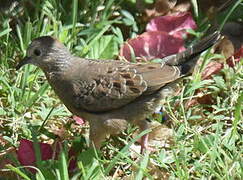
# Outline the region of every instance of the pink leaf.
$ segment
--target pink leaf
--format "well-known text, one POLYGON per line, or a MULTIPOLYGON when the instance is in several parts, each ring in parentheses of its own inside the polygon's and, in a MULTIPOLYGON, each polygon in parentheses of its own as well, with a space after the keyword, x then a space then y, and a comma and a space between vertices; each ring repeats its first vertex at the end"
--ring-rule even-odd
MULTIPOLYGON (((25 139, 21 139, 23 140, 20 140, 20 145, 17 151, 17 157, 22 166, 35 166, 36 164, 35 152, 34 151, 33 142, 25 139)), ((53 151, 50 145, 45 143, 39 143, 40 148, 41 152, 41 159, 43 160, 47 160, 52 158, 53 151)), ((33 173, 37 172, 33 169, 31 168, 27 168, 33 173)))
POLYGON ((76 123, 80 125, 83 125, 85 122, 83 119, 78 116, 74 115, 72 116, 73 120, 75 120, 76 123))
POLYGON ((131 53, 130 48, 132 48, 136 57, 140 57, 140 59, 151 60, 151 59, 160 58, 180 52, 185 50, 183 41, 181 38, 177 38, 172 36, 165 32, 155 31, 153 32, 146 32, 141 35, 140 35, 135 38, 128 40, 128 42, 124 44, 120 50, 120 55, 122 56, 129 61, 131 61, 131 53))
POLYGON ((163 31, 168 33, 173 36, 182 38, 186 33, 185 29, 196 29, 197 27, 197 26, 190 12, 181 12, 180 13, 176 13, 171 15, 164 16, 160 16, 153 19, 148 23, 146 29, 148 32, 151 31, 163 31))

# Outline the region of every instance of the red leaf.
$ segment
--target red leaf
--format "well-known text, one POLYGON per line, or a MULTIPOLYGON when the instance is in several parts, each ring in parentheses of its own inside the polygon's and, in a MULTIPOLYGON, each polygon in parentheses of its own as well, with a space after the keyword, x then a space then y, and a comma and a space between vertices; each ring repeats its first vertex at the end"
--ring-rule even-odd
MULTIPOLYGON (((26 166, 36 166, 36 161, 34 149, 33 142, 25 139, 21 139, 23 140, 20 140, 20 145, 17 151, 17 157, 21 165, 26 166)), ((40 148, 41 152, 41 160, 47 160, 52 158, 54 153, 52 148, 51 145, 44 143, 39 143, 40 148)), ((71 147, 68 154, 69 160, 70 158, 68 169, 70 170, 68 171, 73 171, 77 166, 77 152, 71 147)), ((61 147, 61 143, 57 141, 56 142, 58 143, 55 143, 55 159, 57 159, 60 152, 61 147)), ((36 173, 36 170, 32 168, 28 168, 32 173, 36 173)))
POLYGON ((140 35, 135 38, 131 39, 126 43, 123 45, 120 51, 120 55, 124 57, 129 61, 131 61, 131 54, 129 46, 133 49, 135 56, 147 60, 149 60, 157 58, 162 58, 166 56, 174 54, 185 50, 183 40, 180 38, 176 38, 172 36, 165 32, 155 31, 153 32, 146 32, 141 35, 140 35))
POLYGON ((243 45, 239 50, 234 53, 234 55, 226 60, 227 64, 231 67, 233 67, 235 64, 235 62, 239 62, 242 57, 243 59, 243 45))
MULTIPOLYGON (((36 164, 35 152, 34 151, 33 142, 25 139, 21 139, 23 140, 20 140, 20 145, 17 151, 17 157, 22 166, 35 166, 36 164)), ((47 160, 52 158, 53 151, 50 145, 45 143, 39 143, 40 148, 41 152, 41 159, 43 160, 47 160)), ((37 172, 33 169, 31 168, 27 168, 33 173, 37 172)))
POLYGON ((186 33, 185 29, 196 29, 197 27, 197 26, 190 12, 181 12, 180 13, 176 13, 171 15, 165 16, 160 16, 153 19, 148 23, 146 29, 148 32, 151 31, 163 31, 168 33, 176 37, 182 38, 186 33))

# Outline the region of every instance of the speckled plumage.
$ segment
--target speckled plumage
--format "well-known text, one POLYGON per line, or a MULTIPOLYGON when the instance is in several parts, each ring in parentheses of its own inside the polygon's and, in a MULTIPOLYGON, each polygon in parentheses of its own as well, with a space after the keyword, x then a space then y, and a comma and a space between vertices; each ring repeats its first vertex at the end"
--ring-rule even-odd
POLYGON ((99 148, 101 143, 108 134, 116 134, 123 130, 127 127, 127 122, 138 125, 141 130, 148 129, 146 118, 149 114, 153 113, 160 103, 160 100, 173 93, 175 81, 185 75, 189 74, 193 68, 201 52, 212 46, 219 38, 220 34, 216 32, 202 40, 197 44, 184 52, 164 58, 163 63, 150 63, 146 64, 125 62, 114 60, 96 60, 79 58, 71 55, 67 48, 57 40, 48 36, 44 36, 33 40, 28 49, 26 58, 19 64, 17 68, 29 63, 39 66, 44 72, 48 81, 60 99, 70 111, 74 114, 84 118, 90 122, 90 140, 99 148))

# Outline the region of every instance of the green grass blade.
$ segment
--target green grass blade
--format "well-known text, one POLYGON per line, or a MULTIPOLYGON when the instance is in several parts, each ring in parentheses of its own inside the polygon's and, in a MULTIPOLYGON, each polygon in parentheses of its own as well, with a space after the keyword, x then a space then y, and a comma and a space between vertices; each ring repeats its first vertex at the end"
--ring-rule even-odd
POLYGON ((145 173, 143 172, 146 171, 146 167, 148 166, 149 158, 149 154, 147 151, 145 155, 144 155, 142 160, 140 164, 140 167, 135 179, 138 180, 142 180, 144 176, 145 173))
POLYGON ((59 169, 61 177, 61 180, 69 180, 68 169, 68 161, 67 163, 65 152, 62 150, 60 154, 60 160, 58 166, 59 164, 59 169))
POLYGON ((105 174, 108 174, 115 165, 119 159, 120 159, 122 155, 120 154, 123 154, 128 151, 129 147, 144 135, 150 132, 151 130, 149 129, 147 130, 146 130, 142 132, 128 143, 123 149, 122 147, 122 150, 114 157, 105 170, 105 174))
POLYGON ((30 178, 20 170, 20 169, 13 166, 9 164, 10 165, 7 165, 5 166, 14 172, 19 175, 25 180, 31 180, 31 178, 30 178))
POLYGON ((191 0, 191 1, 193 8, 195 16, 198 17, 199 16, 198 9, 198 5, 197 0, 191 0))
MULTIPOLYGON (((72 38, 76 39, 76 25, 77 21, 78 7, 78 0, 73 0, 72 7, 72 26, 73 24, 72 31, 72 38)), ((74 41, 75 43, 75 40, 74 41)))
POLYGON ((238 99, 235 107, 234 119, 233 124, 234 131, 236 132, 238 123, 243 119, 242 111, 243 107, 242 103, 243 101, 243 94, 242 92, 238 99))
POLYGON ((219 30, 221 31, 223 28, 225 24, 229 18, 230 16, 233 12, 240 4, 241 2, 242 4, 243 0, 238 0, 234 5, 229 11, 225 17, 223 21, 220 25, 219 30))

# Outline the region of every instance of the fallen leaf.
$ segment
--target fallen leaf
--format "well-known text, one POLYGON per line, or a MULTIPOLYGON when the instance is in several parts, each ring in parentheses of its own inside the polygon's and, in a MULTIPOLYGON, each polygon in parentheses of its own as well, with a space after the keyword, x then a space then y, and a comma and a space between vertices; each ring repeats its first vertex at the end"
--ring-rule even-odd
POLYGON ((126 60, 130 61, 132 60, 130 47, 134 52, 135 56, 138 61, 144 60, 146 61, 151 60, 157 58, 162 58, 166 56, 181 52, 185 50, 183 39, 174 37, 165 32, 156 31, 152 31, 150 32, 146 32, 141 35, 140 35, 135 38, 129 40, 121 47, 120 52, 120 56, 124 57, 126 60))
POLYGON ((209 62, 206 67, 202 73, 201 77, 202 77, 203 80, 207 79, 211 79, 212 75, 219 73, 222 68, 223 68, 223 64, 215 61, 211 61, 213 62, 209 62))
POLYGON ((174 8, 173 7, 171 11, 174 13, 175 12, 189 12, 191 8, 191 1, 189 0, 179 0, 174 8))
MULTIPOLYGON (((153 152, 153 153, 158 151, 162 148, 167 148, 174 144, 173 134, 173 130, 165 125, 162 124, 156 121, 152 121, 149 125, 151 130, 148 137, 148 145, 149 151, 153 152)), ((140 156, 141 148, 141 139, 139 139, 137 144, 134 144, 130 146, 131 157, 135 159, 139 157, 140 156)), ((133 136, 134 138, 139 135, 139 130, 138 130, 134 132, 133 136)))
POLYGON ((241 61, 239 60, 243 58, 243 44, 242 47, 234 53, 234 55, 228 58, 226 61, 229 66, 232 67, 236 64, 234 63, 241 61))
MULTIPOLYGON (((21 139, 20 141, 20 145, 17 151, 17 157, 22 166, 36 166, 36 161, 34 149, 33 144, 33 142, 26 139, 21 139)), ((53 151, 50 145, 45 143, 38 143, 40 147, 41 155, 41 160, 47 160, 52 158, 53 152, 53 151)), ((37 172, 36 171, 36 170, 32 168, 27 168, 33 173, 37 172)))
POLYGON ((77 153, 73 147, 71 147, 68 153, 69 160, 69 164, 68 169, 70 171, 74 171, 76 169, 77 165, 77 153))
POLYGON ((156 0, 154 4, 154 9, 157 13, 158 14, 164 14, 168 12, 176 5, 177 1, 178 0, 156 0))
POLYGON ((142 12, 142 19, 144 22, 148 22, 151 19, 158 16, 165 15, 170 12, 171 9, 176 5, 177 1, 178 0, 155 0, 153 4, 149 4, 144 2, 144 0, 137 0, 136 2, 136 6, 139 11, 142 12))
POLYGON ((190 12, 179 12, 167 16, 163 16, 157 17, 153 19, 148 23, 146 29, 148 31, 140 35, 135 38, 129 40, 121 47, 120 51, 120 55, 127 60, 130 61, 135 57, 137 61, 146 61, 158 58, 162 58, 166 56, 181 52, 185 50, 183 38, 187 33, 186 30, 189 29, 193 29, 197 28, 196 24, 190 12))
POLYGON ((173 143, 173 130, 162 124, 156 121, 152 121, 150 126, 151 126, 152 131, 149 133, 149 137, 148 142, 149 146, 153 148, 170 147, 173 143))
MULTIPOLYGON (((201 76, 203 80, 212 78, 212 75, 218 74, 223 68, 225 64, 226 63, 222 63, 215 61, 211 61, 213 62, 209 62, 204 70, 201 75, 201 76)), ((207 94, 203 95, 200 95, 200 97, 195 98, 186 102, 186 108, 187 108, 200 104, 204 104, 211 105, 215 102, 211 94, 207 94)), ((230 67, 234 67, 236 63, 240 61, 243 57, 243 46, 235 52, 233 56, 229 57, 226 61, 226 62, 230 67)), ((203 92, 201 89, 198 89, 195 94, 197 95, 203 92)), ((209 108, 208 108, 208 110, 213 110, 209 108)))
POLYGON ((185 108, 187 109, 194 106, 198 105, 199 103, 197 100, 197 98, 193 98, 195 99, 188 100, 185 104, 185 108))
POLYGON ((175 13, 170 15, 164 16, 160 16, 153 19, 148 23, 146 29, 148 32, 151 31, 163 31, 169 33, 169 34, 179 38, 181 38, 186 35, 187 32, 185 31, 188 29, 196 29, 197 27, 197 26, 190 12, 179 12, 179 13, 175 13))
POLYGON ((83 125, 85 123, 84 119, 78 116, 74 115, 72 117, 75 122, 80 125, 83 125))
POLYGON ((220 40, 220 42, 215 45, 214 50, 215 48, 215 53, 224 55, 224 56, 226 59, 230 57, 234 54, 234 47, 231 41, 226 37, 224 37, 224 38, 220 40))
MULTIPOLYGON (((36 166, 36 162, 35 153, 34 149, 33 142, 26 139, 22 139, 21 141, 20 139, 20 145, 17 151, 16 150, 17 158, 22 166, 36 166)), ((61 142, 57 141, 52 145, 54 145, 53 148, 50 144, 44 143, 38 143, 40 147, 41 155, 41 160, 45 161, 53 158, 53 159, 57 160, 62 146, 61 142)), ((69 171, 73 171, 77 166, 77 161, 76 157, 77 153, 72 147, 69 149, 68 156, 70 160, 69 161, 69 165, 68 167, 69 171)), ((36 173, 36 170, 32 168, 28 168, 32 173, 36 173)))

